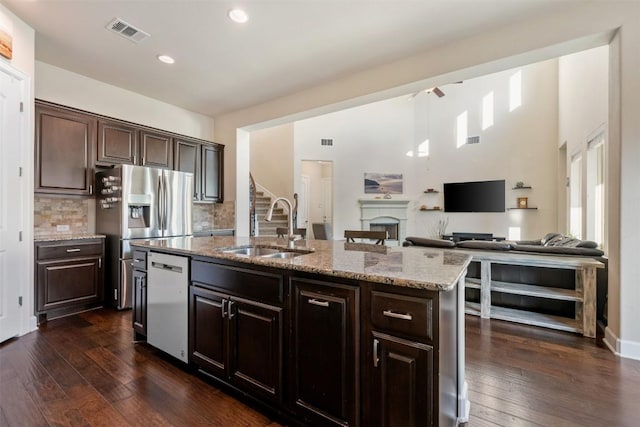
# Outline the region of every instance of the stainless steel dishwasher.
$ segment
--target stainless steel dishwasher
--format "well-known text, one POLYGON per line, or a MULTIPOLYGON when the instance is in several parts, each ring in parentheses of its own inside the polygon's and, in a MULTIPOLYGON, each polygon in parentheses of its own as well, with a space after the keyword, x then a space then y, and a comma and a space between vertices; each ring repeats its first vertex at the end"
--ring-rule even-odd
POLYGON ((167 353, 184 362, 188 362, 188 278, 189 258, 154 252, 149 252, 148 259, 147 308, 147 343, 167 353))

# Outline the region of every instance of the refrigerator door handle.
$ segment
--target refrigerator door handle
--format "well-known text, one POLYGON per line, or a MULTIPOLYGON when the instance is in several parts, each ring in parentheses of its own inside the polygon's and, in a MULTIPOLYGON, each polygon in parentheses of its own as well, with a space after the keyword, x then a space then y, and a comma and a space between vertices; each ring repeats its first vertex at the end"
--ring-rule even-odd
POLYGON ((169 198, 169 183, 167 177, 165 173, 163 173, 162 178, 164 181, 163 189, 164 193, 164 206, 163 219, 164 223, 163 226, 163 230, 167 230, 168 228, 168 223, 167 225, 168 220, 169 198))
POLYGON ((158 210, 156 210, 157 214, 158 227, 161 231, 163 228, 163 213, 162 209, 163 205, 163 195, 164 197, 163 188, 163 177, 159 176, 158 180, 157 201, 156 205, 158 210))

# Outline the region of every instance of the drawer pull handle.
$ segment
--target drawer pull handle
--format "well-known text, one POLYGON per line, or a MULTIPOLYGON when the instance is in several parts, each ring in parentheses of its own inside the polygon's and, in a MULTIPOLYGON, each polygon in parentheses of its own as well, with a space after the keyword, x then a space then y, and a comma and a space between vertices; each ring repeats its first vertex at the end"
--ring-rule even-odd
POLYGON ((379 361, 378 350, 379 340, 374 338, 373 343, 373 365, 374 367, 378 367, 379 361))
POLYGON ((308 303, 319 306, 324 307, 329 307, 329 301, 323 301, 314 299, 310 299, 309 298, 308 303))
POLYGON ((383 310, 383 315, 389 317, 398 319, 407 320, 411 321, 412 320, 412 316, 413 315, 409 314, 396 313, 390 310, 385 310, 384 312, 383 310))
POLYGON ((140 263, 144 261, 143 259, 136 259, 138 258, 134 259, 135 264, 136 263, 140 263))
POLYGON ((66 252, 69 253, 79 252, 82 250, 78 248, 73 248, 75 249, 67 249, 66 252))

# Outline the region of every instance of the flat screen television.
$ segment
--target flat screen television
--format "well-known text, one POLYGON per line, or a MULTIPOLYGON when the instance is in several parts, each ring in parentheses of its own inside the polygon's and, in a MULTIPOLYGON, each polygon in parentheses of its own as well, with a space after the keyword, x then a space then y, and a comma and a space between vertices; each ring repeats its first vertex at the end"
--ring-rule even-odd
POLYGON ((505 180, 495 180, 493 181, 459 182, 457 183, 444 183, 444 208, 445 212, 505 212, 505 180))

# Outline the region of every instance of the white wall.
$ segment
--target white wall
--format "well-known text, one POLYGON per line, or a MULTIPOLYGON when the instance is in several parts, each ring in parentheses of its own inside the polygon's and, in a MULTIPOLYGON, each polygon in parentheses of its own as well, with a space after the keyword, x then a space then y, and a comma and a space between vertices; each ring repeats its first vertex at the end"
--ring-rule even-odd
POLYGON ((35 67, 35 94, 36 98, 127 121, 210 141, 214 141, 214 122, 213 118, 196 113, 111 85, 36 60, 35 67))
MULTIPOLYGON (((522 239, 537 238, 556 229, 557 147, 557 60, 551 60, 521 68, 523 76, 523 105, 509 113, 509 78, 517 70, 510 70, 442 87, 447 95, 441 98, 423 92, 411 99, 405 96, 295 122, 295 164, 297 169, 302 159, 332 160, 334 164, 334 236, 341 236, 344 229, 360 229, 359 198, 374 198, 363 191, 363 176, 365 172, 403 173, 404 193, 392 197, 410 200, 407 227, 408 235, 429 236, 439 218, 449 218, 448 232, 489 232, 495 235, 508 237, 509 227, 520 227, 522 239), (503 213, 444 213, 419 211, 420 204, 443 207, 442 191, 444 182, 495 180, 506 179, 506 206, 514 208, 517 197, 528 196, 530 206, 538 206, 538 211, 510 211, 503 213), (466 110, 469 117, 469 135, 481 136, 481 143, 456 147, 456 116, 466 110), (490 92, 494 93, 494 125, 483 131, 481 127, 482 97, 490 92), (417 152, 417 147, 426 137, 430 139, 430 155, 426 157, 407 157, 407 151, 417 152), (532 190, 510 190, 518 180, 532 186, 532 190), (334 147, 320 146, 320 138, 333 138, 334 147), (426 188, 441 190, 440 195, 424 195, 426 188)), ((295 176, 297 192, 299 188, 299 172, 295 176)))
POLYGON ((293 194, 293 124, 286 124, 252 132, 250 136, 251 140, 250 155, 251 160, 250 169, 255 181, 276 196, 286 197, 292 200, 293 194))

